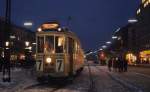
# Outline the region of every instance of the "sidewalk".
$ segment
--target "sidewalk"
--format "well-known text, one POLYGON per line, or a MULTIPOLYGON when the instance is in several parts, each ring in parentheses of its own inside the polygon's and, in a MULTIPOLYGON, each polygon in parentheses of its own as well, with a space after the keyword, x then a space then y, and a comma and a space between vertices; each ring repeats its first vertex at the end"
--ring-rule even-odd
POLYGON ((29 73, 30 71, 24 69, 18 68, 14 69, 12 69, 11 72, 11 82, 10 83, 6 83, 2 82, 2 72, 0 72, 0 91, 3 92, 15 92, 24 88, 29 85, 35 84, 36 82, 37 81, 33 78, 35 77, 33 76, 29 73))
POLYGON ((130 65, 128 66, 139 67, 150 68, 150 64, 138 64, 134 65, 130 65))
POLYGON ((143 73, 146 69, 147 71, 145 72, 150 72, 150 70, 147 68, 143 69, 145 68, 132 67, 136 69, 131 69, 129 68, 128 72, 120 72, 112 71, 110 72, 106 66, 100 66, 100 70, 101 69, 106 72, 115 80, 128 87, 132 89, 133 89, 137 90, 134 92, 150 92, 150 86, 149 88, 150 82, 150 75, 147 75, 150 73, 145 74, 147 73, 143 73))

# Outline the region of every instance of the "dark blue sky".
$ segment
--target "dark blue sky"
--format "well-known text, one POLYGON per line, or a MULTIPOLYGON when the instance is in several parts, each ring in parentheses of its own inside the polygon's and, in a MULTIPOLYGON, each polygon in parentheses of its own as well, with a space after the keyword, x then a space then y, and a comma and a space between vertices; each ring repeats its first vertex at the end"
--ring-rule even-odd
MULTIPOLYGON (((95 49, 99 47, 105 43, 105 41, 111 40, 111 36, 114 31, 119 27, 121 27, 127 24, 127 20, 134 17, 136 12, 136 10, 140 3, 140 0, 12 0, 12 22, 16 24, 17 25, 23 26, 23 22, 28 20, 33 21, 34 25, 33 24, 32 30, 35 30, 41 23, 54 19, 60 20, 63 25, 66 25, 68 16, 71 16, 72 18, 69 25, 73 32, 75 32, 81 40, 84 49, 95 49)), ((0 0, 0 16, 4 16, 4 14, 5 0, 0 0)))

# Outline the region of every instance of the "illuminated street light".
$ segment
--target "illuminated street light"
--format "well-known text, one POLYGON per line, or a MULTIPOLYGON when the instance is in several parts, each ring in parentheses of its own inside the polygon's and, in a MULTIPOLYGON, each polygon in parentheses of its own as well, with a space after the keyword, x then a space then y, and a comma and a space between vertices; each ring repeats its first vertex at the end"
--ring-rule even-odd
POLYGON ((112 39, 117 39, 117 36, 112 36, 112 39))
POLYGON ((34 45, 36 45, 36 43, 31 43, 34 45))
POLYGON ((30 47, 28 47, 29 50, 33 50, 32 49, 31 45, 30 47))
POLYGON ((99 49, 101 51, 104 49, 99 49))
POLYGON ((25 21, 24 26, 28 27, 33 25, 33 23, 31 22, 26 22, 25 21))
POLYGON ((111 44, 111 42, 109 41, 107 41, 106 44, 111 44))
POLYGON ((105 45, 102 46, 103 50, 104 49, 108 47, 105 45))
POLYGON ((31 42, 26 41, 25 43, 26 44, 24 45, 28 47, 30 43, 31 42))
POLYGON ((15 39, 16 38, 13 34, 12 36, 11 34, 10 39, 15 39))
POLYGON ((9 47, 7 46, 9 46, 9 42, 7 42, 9 41, 5 42, 5 46, 9 47))
POLYGON ((128 23, 135 23, 139 21, 136 19, 130 19, 129 18, 128 23))

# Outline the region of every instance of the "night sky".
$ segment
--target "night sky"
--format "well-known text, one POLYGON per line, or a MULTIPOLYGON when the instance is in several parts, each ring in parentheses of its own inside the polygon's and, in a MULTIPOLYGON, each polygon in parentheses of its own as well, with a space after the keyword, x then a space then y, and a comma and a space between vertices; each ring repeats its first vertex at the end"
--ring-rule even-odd
MULTIPOLYGON (((68 17, 72 17, 71 18, 69 22, 69 28, 74 32, 75 32, 80 39, 83 46, 83 49, 87 50, 90 49, 94 49, 98 48, 103 45, 106 41, 111 40, 111 37, 114 31, 119 27, 121 27, 127 24, 127 19, 135 17, 137 7, 139 6, 140 2, 140 0, 12 0, 12 22, 17 25, 22 26, 23 26, 24 21, 32 21, 34 24, 32 28, 31 28, 34 32, 38 26, 44 22, 51 20, 56 20, 60 21, 63 26, 66 26, 68 21, 68 17)), ((0 16, 4 16, 5 6, 5 0, 0 0, 0 16)))

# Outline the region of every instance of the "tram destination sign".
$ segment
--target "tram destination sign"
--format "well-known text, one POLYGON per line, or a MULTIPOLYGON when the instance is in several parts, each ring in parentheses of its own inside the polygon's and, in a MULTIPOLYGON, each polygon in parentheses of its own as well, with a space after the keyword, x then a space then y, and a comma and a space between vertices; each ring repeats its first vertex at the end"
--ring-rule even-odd
POLYGON ((48 29, 56 29, 60 26, 59 25, 58 23, 46 23, 42 25, 42 28, 43 30, 48 29))

